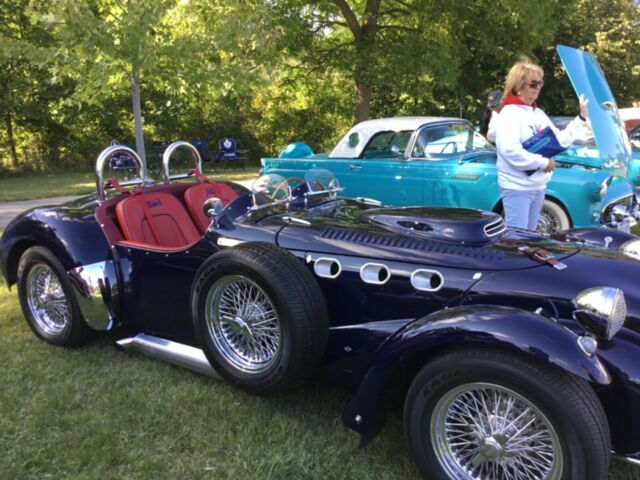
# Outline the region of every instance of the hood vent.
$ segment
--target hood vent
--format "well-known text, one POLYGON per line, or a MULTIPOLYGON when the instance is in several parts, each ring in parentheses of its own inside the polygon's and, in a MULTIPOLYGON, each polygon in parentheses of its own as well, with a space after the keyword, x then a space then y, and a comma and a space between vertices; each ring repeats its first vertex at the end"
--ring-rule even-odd
POLYGON ((324 230, 321 235, 322 238, 370 246, 390 247, 461 256, 489 260, 500 260, 504 258, 504 252, 500 250, 478 247, 470 247, 454 244, 429 240, 417 240, 406 237, 365 233, 344 229, 330 228, 324 230))
POLYGON ((489 237, 494 237, 506 232, 507 228, 505 223, 501 216, 493 222, 487 225, 485 225, 483 229, 486 236, 489 237))

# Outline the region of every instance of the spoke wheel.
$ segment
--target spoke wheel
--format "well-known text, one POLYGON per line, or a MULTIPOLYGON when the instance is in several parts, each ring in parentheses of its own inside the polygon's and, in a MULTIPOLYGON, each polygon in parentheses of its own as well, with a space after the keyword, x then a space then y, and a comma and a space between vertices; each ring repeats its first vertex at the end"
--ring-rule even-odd
POLYGON ((49 335, 59 335, 70 324, 72 315, 71 307, 68 302, 59 279, 50 267, 44 263, 36 263, 28 270, 26 282, 26 295, 28 306, 34 321, 41 330, 49 335))
POLYGON ((192 312, 195 334, 207 358, 217 372, 239 387, 251 393, 260 394, 295 386, 315 368, 325 351, 328 334, 328 315, 322 292, 314 276, 304 263, 286 250, 267 243, 248 243, 221 250, 206 260, 197 272, 192 289, 192 312))
POLYGON ((90 328, 82 317, 73 292, 73 288, 63 266, 50 250, 38 246, 34 246, 25 251, 18 262, 17 280, 19 297, 23 313, 27 322, 34 333, 48 343, 61 346, 79 346, 89 340, 95 335, 95 331, 90 328))
POLYGON ((611 443, 607 417, 595 392, 588 382, 548 364, 541 363, 524 356, 486 349, 446 352, 428 361, 414 378, 405 399, 404 416, 405 431, 412 455, 423 476, 432 480, 601 480, 606 478, 610 457, 611 443))
POLYGON ((544 233, 549 233, 560 230, 565 230, 571 228, 571 222, 566 212, 562 206, 551 200, 545 199, 543 205, 538 225, 539 230, 544 233))
POLYGON ((232 275, 216 281, 207 295, 206 306, 206 320, 209 334, 214 344, 226 361, 245 372, 262 372, 271 367, 280 353, 281 339, 280 320, 272 301, 260 286, 250 279, 239 275, 232 275))
POLYGON ((507 388, 487 383, 472 383, 459 386, 445 394, 436 405, 432 418, 430 432, 436 455, 452 478, 472 480, 490 478, 499 478, 507 480, 561 478, 563 467, 562 451, 557 433, 548 419, 536 406, 519 394, 507 388))

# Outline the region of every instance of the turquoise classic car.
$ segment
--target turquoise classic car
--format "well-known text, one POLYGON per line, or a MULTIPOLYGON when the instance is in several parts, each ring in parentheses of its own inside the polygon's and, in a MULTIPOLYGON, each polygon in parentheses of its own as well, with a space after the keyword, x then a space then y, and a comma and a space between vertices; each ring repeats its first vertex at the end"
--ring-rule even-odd
MULTIPOLYGON (((304 172, 313 168, 330 169, 345 188, 344 195, 351 197, 367 197, 392 206, 424 205, 461 207, 502 212, 502 207, 498 188, 495 150, 466 120, 458 118, 426 117, 396 117, 364 121, 351 128, 329 154, 316 154, 304 143, 293 143, 283 150, 278 158, 262 158, 262 174, 277 173, 286 177, 304 177, 304 172)), ((578 93, 589 97, 589 110, 599 154, 598 158, 573 155, 555 157, 559 164, 547 188, 541 224, 543 230, 562 229, 603 225, 628 231, 639 216, 638 201, 635 194, 636 187, 628 177, 631 148, 618 114, 616 104, 597 62, 591 54, 560 46, 558 50, 578 93)))

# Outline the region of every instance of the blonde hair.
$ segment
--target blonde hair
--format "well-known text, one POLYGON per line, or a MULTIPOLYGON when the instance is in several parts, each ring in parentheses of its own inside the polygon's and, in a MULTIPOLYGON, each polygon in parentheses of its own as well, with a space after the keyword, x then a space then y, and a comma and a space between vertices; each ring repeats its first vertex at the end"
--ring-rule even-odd
POLYGON ((506 77, 503 95, 505 97, 512 95, 517 95, 518 93, 528 81, 532 73, 539 73, 542 78, 544 75, 544 71, 540 66, 534 63, 526 56, 522 56, 510 69, 506 77))

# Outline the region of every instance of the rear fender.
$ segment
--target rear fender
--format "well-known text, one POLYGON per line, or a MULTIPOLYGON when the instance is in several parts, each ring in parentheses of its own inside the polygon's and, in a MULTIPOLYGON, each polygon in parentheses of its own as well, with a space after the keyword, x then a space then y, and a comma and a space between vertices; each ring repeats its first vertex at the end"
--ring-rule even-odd
POLYGON ((17 282, 17 272, 20 258, 27 249, 33 246, 45 247, 58 259, 66 271, 81 312, 88 325, 95 330, 109 330, 119 315, 118 283, 116 265, 112 258, 112 253, 100 227, 91 216, 78 216, 66 215, 63 210, 45 209, 25 213, 12 222, 2 236, 0 255, 1 269, 9 287, 17 282))
POLYGON ((577 335, 550 319, 534 313, 513 308, 482 305, 473 305, 453 308, 437 312, 415 321, 398 331, 382 344, 373 356, 370 365, 343 412, 343 421, 346 426, 362 434, 361 446, 373 438, 384 422, 383 404, 382 399, 385 388, 396 374, 416 366, 421 367, 433 356, 445 350, 471 347, 507 351, 524 356, 538 363, 561 369, 586 381, 601 385, 611 384, 611 375, 597 356, 589 357, 583 353, 577 342, 577 335))

